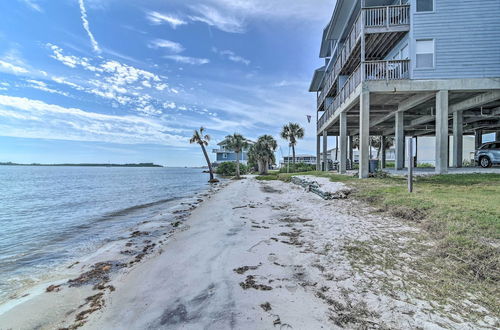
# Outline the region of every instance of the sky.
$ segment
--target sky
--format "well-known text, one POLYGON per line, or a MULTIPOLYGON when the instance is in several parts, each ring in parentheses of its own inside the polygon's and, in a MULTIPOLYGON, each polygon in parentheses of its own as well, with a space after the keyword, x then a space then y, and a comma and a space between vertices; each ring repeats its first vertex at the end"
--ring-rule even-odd
POLYGON ((52 163, 109 162, 114 163, 137 162, 152 162, 169 166, 199 166, 205 163, 200 147, 188 143, 194 129, 204 126, 212 138, 210 150, 227 135, 237 132, 252 140, 265 133, 275 136, 280 145, 277 157, 288 154, 288 143, 278 137, 284 123, 296 122, 305 128, 306 137, 297 144, 297 153, 315 153, 315 95, 307 91, 314 70, 323 64, 318 55, 322 31, 333 11, 335 0, 117 0, 2 0, 0 4, 0 153, 0 161, 52 163), (305 115, 312 115, 310 124, 305 115))

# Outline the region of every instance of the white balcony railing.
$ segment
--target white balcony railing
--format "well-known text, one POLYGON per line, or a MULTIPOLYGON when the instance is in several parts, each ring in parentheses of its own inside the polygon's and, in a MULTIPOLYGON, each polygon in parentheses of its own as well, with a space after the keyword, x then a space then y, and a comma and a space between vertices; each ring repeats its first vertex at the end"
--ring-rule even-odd
POLYGON ((397 6, 392 6, 376 7, 364 8, 365 16, 365 27, 369 28, 372 27, 387 27, 391 26, 404 25, 408 25, 410 22, 410 11, 409 5, 399 5, 397 6))
POLYGON ((368 61, 364 62, 364 66, 358 66, 348 79, 332 102, 327 106, 325 111, 318 121, 317 126, 318 131, 334 114, 337 109, 342 106, 345 101, 352 95, 362 80, 361 70, 365 69, 364 80, 395 80, 408 79, 410 62, 409 60, 390 60, 386 61, 368 61))
POLYGON ((365 62, 365 80, 394 80, 409 79, 409 60, 390 60, 388 61, 369 61, 365 62))
POLYGON ((327 66, 332 69, 326 71, 323 86, 321 93, 317 96, 318 108, 324 101, 338 77, 342 69, 348 60, 357 44, 361 34, 363 23, 365 28, 382 27, 387 27, 403 25, 408 25, 410 22, 410 5, 397 5, 395 6, 373 7, 363 8, 364 16, 364 23, 361 18, 362 14, 358 16, 342 47, 338 49, 338 53, 333 67, 330 65, 327 66))

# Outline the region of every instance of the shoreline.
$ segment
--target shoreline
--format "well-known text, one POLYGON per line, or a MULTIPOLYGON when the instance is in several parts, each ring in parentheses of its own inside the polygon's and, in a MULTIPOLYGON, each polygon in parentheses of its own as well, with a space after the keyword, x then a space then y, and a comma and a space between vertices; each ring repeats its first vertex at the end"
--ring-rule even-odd
MULTIPOLYGON (((381 215, 360 202, 352 199, 325 200, 298 185, 277 181, 262 182, 251 177, 238 181, 231 181, 191 211, 158 249, 130 267, 123 267, 116 263, 99 264, 98 268, 87 265, 75 283, 83 285, 65 286, 59 291, 42 293, 36 300, 17 306, 7 315, 0 315, 0 323, 18 329, 40 328, 95 329, 154 329, 158 328, 179 329, 267 329, 286 328, 309 329, 332 328, 491 328, 497 319, 487 316, 481 320, 473 320, 462 314, 452 313, 421 297, 418 291, 406 290, 404 262, 417 257, 407 246, 418 240, 418 229, 397 219, 381 215), (392 270, 373 264, 362 270, 356 261, 365 257, 364 248, 394 254, 403 264, 392 270), (397 288, 391 290, 389 283, 397 288)), ((332 191, 346 187, 338 183, 327 187, 327 180, 317 180, 332 191)))
MULTIPOLYGON (((201 191, 193 194, 161 201, 167 207, 154 215, 147 217, 133 225, 126 226, 121 229, 122 235, 117 234, 112 240, 108 238, 100 242, 93 251, 76 256, 69 260, 65 260, 55 266, 47 273, 32 273, 33 276, 26 275, 20 280, 27 283, 16 288, 0 301, 0 319, 11 310, 32 300, 45 293, 48 287, 55 286, 57 291, 71 279, 77 277, 86 269, 90 268, 94 264, 111 259, 122 259, 126 256, 134 257, 132 251, 125 253, 124 247, 130 246, 130 241, 135 238, 138 244, 141 237, 150 242, 142 245, 148 246, 147 251, 142 253, 141 259, 154 253, 153 248, 157 246, 159 241, 170 236, 158 232, 163 231, 174 223, 184 221, 196 207, 216 191, 222 189, 227 183, 222 183, 215 185, 208 185, 201 191), (128 239, 129 243, 125 243, 128 239)), ((120 211, 112 212, 113 215, 139 208, 144 208, 144 205, 138 205, 120 211)), ((154 202, 145 205, 149 206, 159 202, 154 202)), ((106 214, 105 217, 111 216, 106 214)))

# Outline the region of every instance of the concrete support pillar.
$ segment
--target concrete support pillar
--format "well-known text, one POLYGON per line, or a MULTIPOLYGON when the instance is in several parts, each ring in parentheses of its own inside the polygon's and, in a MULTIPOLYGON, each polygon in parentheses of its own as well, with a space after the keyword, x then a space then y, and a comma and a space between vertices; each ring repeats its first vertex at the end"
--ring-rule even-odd
POLYGON ((348 139, 348 157, 350 165, 350 168, 348 169, 352 169, 352 168, 354 164, 353 147, 353 136, 349 136, 348 139))
POLYGON ((401 112, 396 112, 395 121, 395 167, 398 171, 404 168, 404 156, 405 146, 404 123, 404 114, 401 112))
POLYGON ((385 144, 386 138, 385 136, 381 136, 380 138, 381 148, 381 167, 383 170, 386 166, 386 149, 385 144))
POLYGON ((321 136, 319 135, 317 135, 316 148, 316 169, 317 171, 321 171, 321 158, 320 160, 321 154, 321 136))
POLYGON ((462 167, 463 153, 463 111, 453 112, 453 149, 452 166, 458 168, 462 167))
POLYGON ((328 171, 328 165, 327 148, 327 130, 324 130, 323 133, 323 171, 328 171))
POLYGON ((498 131, 496 131, 495 136, 495 141, 500 141, 500 130, 498 131))
POLYGON ((475 133, 475 149, 477 149, 481 146, 482 142, 482 130, 480 129, 476 129, 474 133, 475 133))
POLYGON ((363 89, 360 95, 360 116, 359 120, 360 124, 359 131, 359 178, 367 178, 369 175, 369 134, 370 102, 370 95, 369 91, 363 89))
POLYGON ((436 165, 435 170, 436 174, 440 174, 447 173, 448 167, 448 110, 448 90, 442 90, 437 92, 436 97, 436 165))
POLYGON ((347 153, 348 155, 347 148, 347 114, 348 113, 344 112, 340 114, 340 148, 340 165, 339 169, 341 174, 346 173, 347 167, 347 153))

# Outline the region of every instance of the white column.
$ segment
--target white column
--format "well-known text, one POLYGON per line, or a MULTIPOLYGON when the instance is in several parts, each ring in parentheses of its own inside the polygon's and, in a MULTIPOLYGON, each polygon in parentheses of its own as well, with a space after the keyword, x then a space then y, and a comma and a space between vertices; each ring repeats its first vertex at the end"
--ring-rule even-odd
POLYGON ((327 148, 327 130, 324 130, 323 133, 323 171, 328 171, 328 165, 327 148))
POLYGON ((452 166, 458 168, 462 167, 463 151, 463 111, 458 111, 453 113, 453 149, 452 166))
POLYGON ((340 172, 341 174, 346 173, 347 167, 347 113, 343 111, 340 115, 340 149, 340 172))
POLYGON ((316 159, 316 169, 317 171, 321 171, 321 161, 320 157, 321 149, 321 136, 319 135, 317 135, 316 148, 316 154, 317 158, 316 159))
POLYGON ((448 166, 448 90, 442 90, 437 92, 436 97, 436 161, 436 165, 435 170, 436 174, 442 174, 447 172, 448 166))
POLYGON ((396 112, 395 119, 395 167, 398 171, 404 168, 404 151, 405 147, 404 122, 404 116, 403 112, 396 112))
POLYGON ((362 90, 360 97, 360 115, 359 122, 360 120, 359 135, 359 178, 367 178, 369 174, 369 123, 370 115, 369 117, 370 99, 370 93, 366 90, 362 90))

